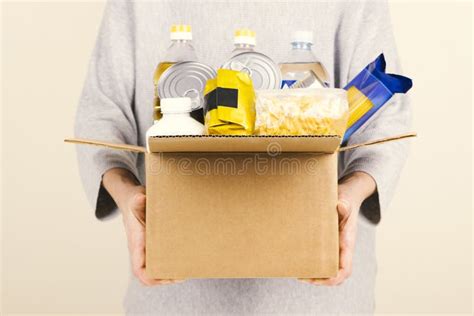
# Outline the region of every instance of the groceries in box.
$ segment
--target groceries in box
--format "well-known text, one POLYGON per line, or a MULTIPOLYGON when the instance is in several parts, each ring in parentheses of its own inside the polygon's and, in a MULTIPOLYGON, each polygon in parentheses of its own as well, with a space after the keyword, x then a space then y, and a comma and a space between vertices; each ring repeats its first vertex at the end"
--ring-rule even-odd
POLYGON ((256 112, 255 135, 337 135, 341 138, 344 134, 348 117, 348 111, 347 94, 345 90, 328 88, 324 89, 314 89, 309 88, 305 89, 265 90, 257 91, 256 104, 256 112))
POLYGON ((370 64, 343 89, 329 88, 330 79, 325 68, 311 50, 312 32, 296 32, 289 55, 279 65, 269 57, 256 51, 256 33, 247 29, 235 31, 235 49, 217 71, 199 61, 191 44, 192 37, 190 25, 172 26, 170 47, 165 58, 158 64, 155 74, 154 124, 147 133, 147 148, 128 144, 114 144, 104 141, 73 139, 68 142, 96 145, 145 155, 146 180, 146 272, 150 277, 160 279, 219 278, 272 278, 276 277, 321 278, 335 277, 339 268, 339 235, 337 205, 338 152, 375 144, 415 136, 409 134, 341 147, 341 139, 346 140, 396 93, 405 93, 411 88, 411 80, 402 76, 386 74, 383 54, 370 64))
MULTIPOLYGON (((295 31, 290 53, 279 65, 270 58, 256 50, 256 33, 248 29, 239 29, 235 31, 235 47, 230 57, 216 73, 211 67, 198 62, 191 44, 191 26, 172 26, 171 36, 172 42, 165 60, 158 64, 155 74, 156 92, 154 110, 156 124, 161 116, 159 102, 160 98, 192 97, 193 102, 192 117, 205 124, 204 134, 215 135, 333 135, 341 137, 344 143, 367 122, 369 118, 388 102, 394 93, 406 93, 412 86, 411 79, 398 75, 385 74, 385 60, 382 54, 359 73, 344 89, 329 88, 329 75, 324 66, 311 49, 313 42, 312 32, 304 31, 295 31)), ((181 129, 177 134, 186 134, 185 129, 181 129)), ((159 136, 155 132, 148 135, 159 136)))

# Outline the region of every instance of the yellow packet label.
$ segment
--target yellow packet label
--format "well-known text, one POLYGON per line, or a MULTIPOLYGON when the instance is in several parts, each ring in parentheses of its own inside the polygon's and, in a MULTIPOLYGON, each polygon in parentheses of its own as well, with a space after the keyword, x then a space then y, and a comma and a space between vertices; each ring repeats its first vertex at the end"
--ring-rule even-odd
POLYGON ((224 69, 219 69, 216 78, 208 81, 205 89, 206 107, 207 112, 205 118, 205 122, 208 134, 250 135, 253 134, 255 122, 255 94, 252 82, 250 78, 247 74, 236 71, 224 69))

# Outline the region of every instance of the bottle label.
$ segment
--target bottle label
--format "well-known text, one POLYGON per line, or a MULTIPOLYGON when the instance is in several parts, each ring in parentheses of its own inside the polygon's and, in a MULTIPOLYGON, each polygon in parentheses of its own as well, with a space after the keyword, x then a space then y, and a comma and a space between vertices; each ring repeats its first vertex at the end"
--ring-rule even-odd
POLYGON ((282 80, 281 87, 281 89, 284 89, 289 88, 298 81, 296 80, 282 80))

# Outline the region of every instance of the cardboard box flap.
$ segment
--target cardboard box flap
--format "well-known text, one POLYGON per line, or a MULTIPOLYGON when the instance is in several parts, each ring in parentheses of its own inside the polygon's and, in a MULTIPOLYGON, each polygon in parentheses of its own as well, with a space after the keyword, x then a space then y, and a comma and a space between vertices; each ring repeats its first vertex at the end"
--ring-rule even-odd
POLYGON ((158 136, 149 138, 149 151, 154 153, 157 152, 241 152, 245 153, 254 152, 266 152, 270 153, 289 152, 333 153, 337 150, 341 142, 341 138, 337 136, 239 136, 210 135, 206 136, 158 136))
POLYGON ((388 137, 383 138, 358 144, 349 145, 349 146, 340 147, 337 152, 342 152, 355 149, 361 147, 371 146, 372 145, 385 143, 389 142, 396 141, 408 138, 416 137, 417 135, 416 133, 413 132, 402 134, 396 136, 388 137))
POLYGON ((92 145, 101 147, 105 147, 113 149, 133 152, 142 153, 146 153, 146 148, 139 146, 124 144, 119 144, 102 141, 84 139, 76 138, 72 138, 70 139, 65 139, 64 142, 68 143, 79 144, 92 145))

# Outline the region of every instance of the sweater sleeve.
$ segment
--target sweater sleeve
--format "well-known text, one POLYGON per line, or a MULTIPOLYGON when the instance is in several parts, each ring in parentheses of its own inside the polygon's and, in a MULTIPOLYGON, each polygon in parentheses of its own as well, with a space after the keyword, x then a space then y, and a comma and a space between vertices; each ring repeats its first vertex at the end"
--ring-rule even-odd
MULTIPOLYGON (((137 126, 134 113, 134 92, 135 78, 133 22, 133 10, 131 2, 120 0, 116 0, 107 2, 99 33, 91 59, 85 83, 76 114, 75 125, 75 137, 99 140, 117 143, 137 144, 137 126)), ((128 169, 138 178, 137 161, 137 155, 133 153, 90 146, 77 146, 77 154, 80 173, 88 200, 95 209, 96 218, 104 218, 116 211, 116 205, 102 185, 102 176, 107 170, 117 167, 128 169)))
MULTIPOLYGON (((340 40, 350 44, 345 60, 340 60, 340 86, 342 87, 353 78, 368 64, 383 52, 387 61, 387 72, 401 74, 401 70, 391 25, 389 9, 387 1, 382 1, 371 1, 355 3, 345 11, 346 19, 342 21, 340 29, 342 33, 340 40)), ((377 186, 377 191, 362 204, 361 213, 373 223, 378 223, 381 219, 381 215, 388 206, 393 196, 402 169, 408 154, 408 141, 398 141, 380 145, 365 147, 343 153, 340 160, 342 162, 340 178, 355 171, 366 172, 374 178, 377 186)), ((386 104, 362 127, 350 138, 348 145, 404 133, 410 130, 411 114, 407 95, 396 95, 386 104)), ((344 42, 339 47, 343 48, 344 42)))

